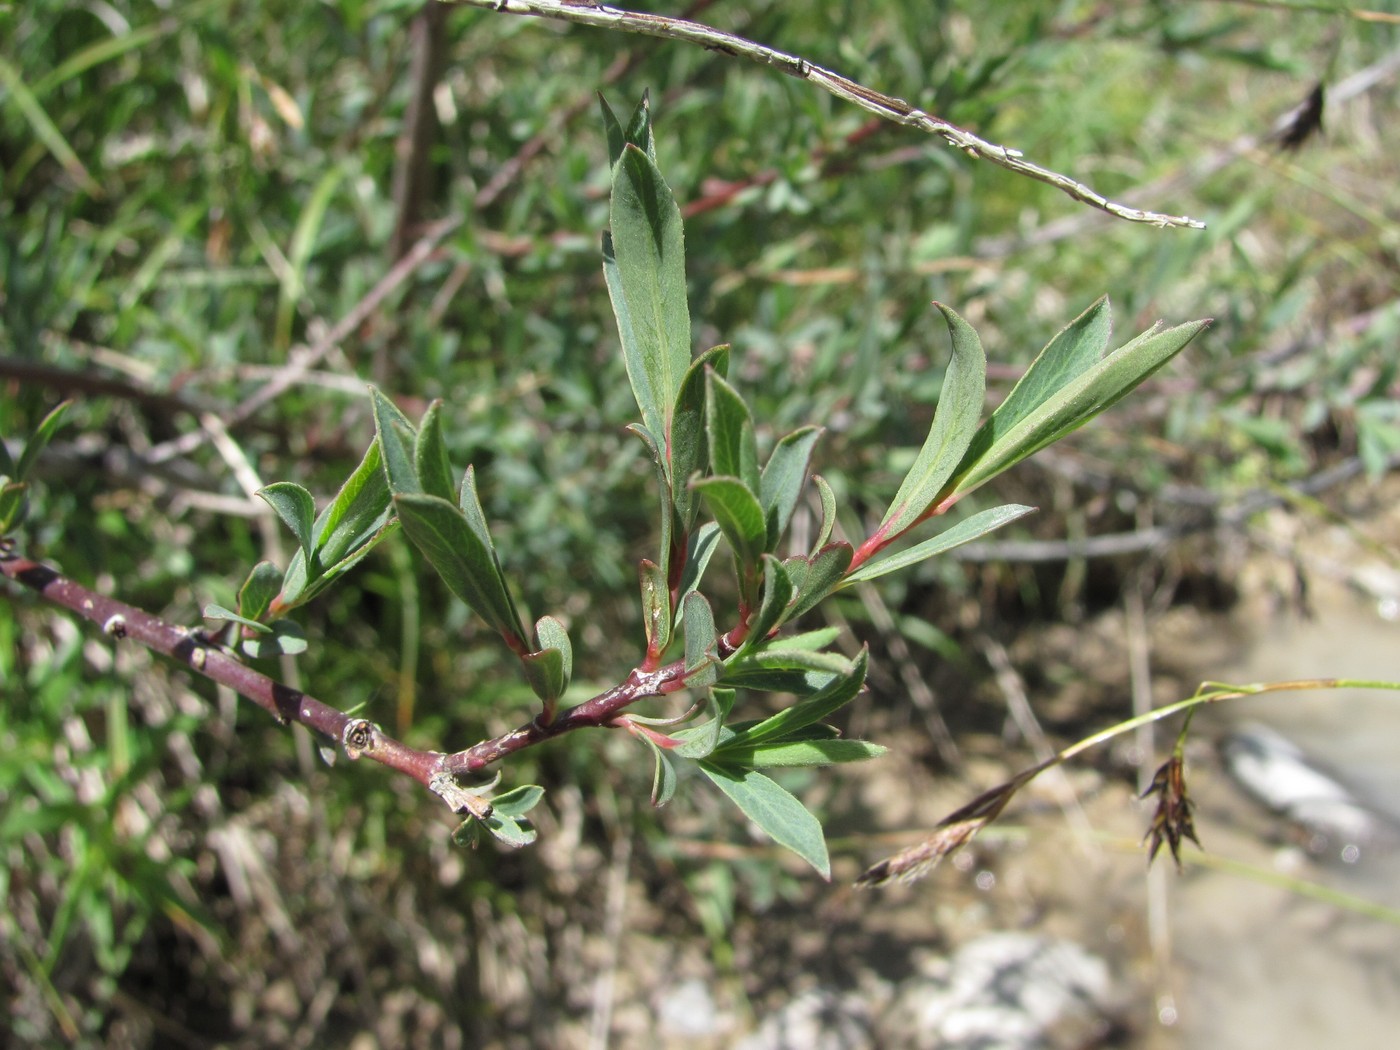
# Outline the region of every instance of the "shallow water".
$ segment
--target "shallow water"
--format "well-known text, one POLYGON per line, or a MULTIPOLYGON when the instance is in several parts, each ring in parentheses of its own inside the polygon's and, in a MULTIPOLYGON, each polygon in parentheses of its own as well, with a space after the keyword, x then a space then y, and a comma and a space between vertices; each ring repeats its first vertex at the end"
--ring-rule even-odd
MULTIPOLYGON (((1170 909, 1182 1047, 1227 1050, 1261 1047, 1290 1050, 1345 1046, 1353 1050, 1394 1047, 1400 1018, 1400 927, 1230 873, 1197 872, 1172 887, 1170 909)), ((1282 733, 1355 794, 1358 800, 1400 828, 1400 693, 1350 690, 1290 694, 1232 704, 1225 719, 1260 722, 1282 733)), ((1237 666, 1211 674, 1226 681, 1243 682, 1329 676, 1400 680, 1400 623, 1383 619, 1377 600, 1335 581, 1316 587, 1313 618, 1271 621, 1237 666)), ((1201 837, 1208 850, 1400 909, 1400 849, 1393 834, 1362 848, 1350 863, 1340 859, 1344 843, 1334 843, 1320 856, 1310 856, 1299 841, 1289 843, 1287 822, 1254 803, 1238 808, 1238 820, 1208 813, 1211 807, 1202 801, 1201 837)), ((1211 786, 1214 793, 1233 790, 1222 781, 1211 786)))

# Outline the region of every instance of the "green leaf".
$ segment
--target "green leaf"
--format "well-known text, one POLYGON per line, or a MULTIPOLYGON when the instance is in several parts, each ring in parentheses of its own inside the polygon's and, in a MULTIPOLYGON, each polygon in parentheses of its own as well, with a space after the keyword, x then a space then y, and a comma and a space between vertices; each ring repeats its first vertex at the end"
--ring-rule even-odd
POLYGON ((1025 373, 979 431, 968 451, 968 458, 976 458, 978 446, 985 440, 993 444, 997 435, 1005 433, 1053 394, 1084 373, 1103 357, 1111 332, 1111 307, 1107 297, 1102 297, 1057 334, 1037 356, 1025 373))
POLYGON ((560 691, 559 696, 567 689, 572 677, 573 665, 573 658, 571 642, 567 631, 559 620, 551 616, 544 616, 536 621, 536 636, 541 649, 554 649, 560 652, 562 659, 563 687, 560 691))
POLYGON ((743 649, 765 641, 769 634, 781 624, 786 617, 793 594, 793 585, 783 565, 769 553, 762 557, 764 572, 763 594, 757 614, 750 620, 743 649))
POLYGON ((537 831, 528 821, 498 814, 494 812, 479 822, 497 839, 507 845, 518 848, 532 844, 538 837, 537 831))
POLYGON ((1034 507, 1012 504, 983 511, 973 515, 928 540, 879 560, 865 564, 844 578, 841 585, 871 580, 941 554, 979 538, 1034 511, 1034 507))
POLYGON ((284 655, 297 655, 305 651, 308 646, 303 628, 294 621, 287 619, 278 619, 269 624, 270 633, 242 640, 242 649, 252 658, 268 658, 284 655))
POLYGON ((810 610, 839 585, 852 560, 854 552, 850 544, 838 541, 821 548, 808 560, 808 567, 802 577, 798 595, 787 619, 792 619, 810 610))
POLYGON ((306 557, 311 559, 314 549, 314 528, 315 510, 314 499, 309 491, 300 485, 292 482, 276 482, 257 490, 256 494, 266 501, 293 533, 306 557))
POLYGON ((520 785, 490 799, 492 813, 496 815, 515 818, 522 817, 534 808, 543 799, 545 789, 537 785, 520 785))
POLYGON ((787 648, 785 639, 779 638, 730 659, 725 665, 720 684, 727 686, 809 695, 824 689, 835 680, 849 675, 854 665, 849 659, 837 653, 816 651, 808 648, 787 648))
POLYGON ((762 473, 759 493, 767 524, 767 546, 769 551, 776 550, 781 537, 785 533, 807 477, 807 471, 813 449, 822 433, 822 428, 808 425, 784 437, 774 449, 762 473))
POLYGON ((389 490, 393 495, 424 492, 414 465, 413 450, 416 443, 414 429, 402 412, 377 389, 371 388, 377 439, 389 490))
POLYGON ((269 625, 242 616, 216 603, 207 603, 202 612, 203 618, 215 620, 227 620, 255 630, 261 633, 271 634, 273 628, 269 625))
POLYGON ((628 143, 614 168, 609 237, 604 238, 604 273, 619 328, 629 379, 645 425, 654 436, 670 433, 671 414, 690 359, 690 324, 685 282, 683 231, 680 212, 654 161, 642 150, 628 143))
POLYGON ((10 482, 4 476, 0 476, 0 536, 5 535, 22 522, 24 516, 25 496, 28 488, 27 484, 10 482))
POLYGON ((630 143, 640 148, 655 160, 655 149, 650 119, 648 93, 644 93, 624 130, 605 98, 599 93, 599 99, 608 143, 610 164, 616 166, 626 145, 630 143))
POLYGON ((733 477, 710 477, 692 483, 693 487, 701 493, 711 514, 731 546, 740 565, 744 567, 756 565, 764 551, 766 528, 763 512, 756 496, 742 481, 733 477))
POLYGON ((683 527, 688 528, 693 524, 698 508, 698 501, 688 483, 696 475, 706 472, 709 460, 705 416, 707 373, 710 369, 721 376, 727 372, 730 348, 725 344, 707 350, 692 362, 683 379, 674 411, 668 445, 673 495, 677 516, 683 527))
POLYGON ((441 423, 442 400, 433 400, 420 423, 414 450, 415 471, 423 491, 450 502, 454 500, 456 490, 441 423))
POLYGON ((697 589, 716 548, 721 534, 718 525, 709 521, 690 534, 685 565, 677 598, 681 603, 686 596, 697 589))
POLYGON ((753 770, 735 770, 702 760, 700 767, 704 774, 730 798, 750 820, 776 842, 792 851, 812 865, 826 879, 830 880, 830 862, 820 823, 791 793, 766 776, 753 770))
POLYGON ((640 575, 643 613, 648 653, 660 656, 670 643, 671 625, 669 590, 665 571, 649 560, 643 559, 640 564, 640 575))
POLYGON ((725 722, 733 708, 736 696, 735 690, 717 687, 709 690, 707 696, 707 711, 709 718, 702 724, 673 734, 674 738, 682 742, 673 752, 677 757, 692 759, 702 759, 712 753, 720 741, 725 722))
POLYGON ((743 768, 808 767, 862 761, 878 757, 888 751, 885 747, 865 741, 842 739, 817 739, 813 740, 787 740, 755 746, 726 748, 720 753, 721 760, 743 768))
POLYGON ((282 573, 271 561, 261 561, 253 567, 239 592, 239 614, 247 620, 260 622, 282 586, 282 573))
POLYGON ((741 480, 750 491, 757 494, 760 488, 760 477, 757 464, 757 450, 751 414, 743 399, 732 386, 713 370, 706 373, 706 431, 711 473, 717 476, 729 476, 741 480))
POLYGON ((454 593, 503 636, 523 644, 523 632, 494 551, 470 524, 468 515, 440 497, 423 494, 404 493, 395 496, 395 504, 404 532, 428 560, 454 593))
POLYGON ((381 468, 380 446, 377 440, 371 443, 360 463, 316 521, 315 530, 315 549, 318 563, 322 570, 339 563, 351 552, 369 546, 383 538, 381 534, 391 515, 390 493, 385 473, 381 468))
MULTIPOLYGON (((552 705, 562 695, 567 684, 565 680, 563 666, 563 655, 558 649, 547 648, 525 654, 521 657, 522 665, 527 681, 538 698, 548 705, 552 705)), ((552 713, 553 707, 545 708, 552 713)))
POLYGON ((958 468, 977 428, 982 411, 985 392, 986 357, 976 333, 958 314, 942 304, 935 304, 942 312, 952 338, 952 358, 948 367, 930 431, 912 468, 902 484, 876 534, 887 539, 895 537, 917 522, 939 496, 944 484, 958 468))
POLYGON ((664 806, 673 798, 677 788, 678 780, 674 765, 663 749, 649 737, 641 734, 640 738, 644 740, 653 753, 654 761, 654 769, 651 799, 652 807, 659 808, 664 806))
POLYGON ((718 643, 718 635, 709 601, 702 595, 695 591, 687 596, 684 603, 685 647, 685 680, 688 686, 696 688, 712 684, 718 677, 719 662, 716 654, 718 643))
POLYGON ((813 481, 818 489, 822 510, 822 519, 820 528, 813 547, 813 555, 828 544, 836 522, 836 506, 835 495, 829 483, 819 475, 813 475, 813 481))
POLYGON ((1037 451, 1067 435, 1113 405, 1171 359, 1210 323, 1206 319, 1163 330, 1152 330, 1132 340, 1086 370, 1023 415, 1010 427, 993 435, 991 440, 976 443, 986 451, 964 457, 949 487, 950 495, 964 495, 1037 451))
POLYGON ((805 727, 819 722, 855 698, 860 692, 864 684, 868 662, 868 652, 863 649, 852 665, 850 672, 834 679, 823 688, 802 700, 736 735, 736 739, 716 752, 716 760, 721 762, 730 747, 750 747, 784 738, 805 727))
MULTIPOLYGON (((27 482, 34 464, 60 428, 64 417, 72 404, 72 400, 59 403, 42 419, 28 439, 17 463, 12 465, 13 469, 0 465, 16 482, 27 482)), ((9 462, 9 454, 5 452, 5 462, 9 462)))

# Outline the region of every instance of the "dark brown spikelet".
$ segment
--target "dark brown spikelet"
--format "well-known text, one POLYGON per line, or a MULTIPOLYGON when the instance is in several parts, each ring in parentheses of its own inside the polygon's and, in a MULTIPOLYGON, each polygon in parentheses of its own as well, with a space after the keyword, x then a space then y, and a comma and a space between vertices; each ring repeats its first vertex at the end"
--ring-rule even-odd
POLYGON ((1148 864, 1154 860, 1163 842, 1167 842, 1177 867, 1181 871, 1180 846, 1183 839, 1190 839, 1198 848, 1202 848, 1194 828, 1191 812, 1194 804, 1190 799, 1185 785, 1183 760, 1179 754, 1175 754, 1156 771, 1151 784, 1141 797, 1157 794, 1158 804, 1144 842, 1150 842, 1148 864))
POLYGON ((1325 92, 1323 82, 1318 82, 1304 101, 1290 117, 1278 138, 1280 148, 1286 150, 1295 150, 1302 146, 1308 139, 1322 130, 1323 124, 1322 120, 1325 102, 1325 92))

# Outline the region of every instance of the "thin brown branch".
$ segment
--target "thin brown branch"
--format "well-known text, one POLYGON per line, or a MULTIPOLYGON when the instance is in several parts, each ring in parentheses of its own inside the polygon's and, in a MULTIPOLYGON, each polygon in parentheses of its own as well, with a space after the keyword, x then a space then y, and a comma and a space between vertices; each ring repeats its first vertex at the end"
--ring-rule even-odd
POLYGON ((773 67, 789 75, 812 84, 883 119, 934 134, 971 157, 983 159, 1018 174, 1046 183, 1079 201, 1123 219, 1165 227, 1178 226, 1203 228, 1204 224, 1195 219, 1132 208, 1109 199, 1083 183, 1025 160, 1021 152, 989 142, 966 130, 903 101, 860 84, 801 57, 782 52, 737 35, 687 19, 624 10, 585 0, 442 0, 446 3, 482 8, 503 13, 555 19, 573 23, 680 41, 773 67))

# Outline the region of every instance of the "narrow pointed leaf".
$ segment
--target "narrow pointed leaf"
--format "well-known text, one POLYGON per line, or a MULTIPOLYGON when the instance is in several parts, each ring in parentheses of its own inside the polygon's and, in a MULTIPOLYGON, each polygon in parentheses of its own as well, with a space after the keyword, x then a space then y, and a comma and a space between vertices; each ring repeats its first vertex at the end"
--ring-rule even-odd
POLYGON ((339 563, 353 550, 360 548, 384 528, 391 515, 391 501, 385 472, 381 468, 380 446, 377 440, 371 443, 360 463, 318 518, 315 525, 315 545, 316 559, 322 568, 339 563))
POLYGON ((903 482, 879 528, 879 534, 891 539, 913 525, 934 502, 945 483, 958 467, 976 431, 982 412, 985 392, 986 358, 979 339, 971 327, 951 309, 935 303, 942 312, 952 338, 952 358, 948 367, 930 431, 913 467, 903 482))
POLYGON ((698 687, 712 684, 718 677, 718 662, 716 654, 718 642, 718 635, 709 601, 700 593, 691 593, 685 600, 685 680, 690 687, 698 687))
POLYGON ((403 493, 419 493, 423 491, 414 465, 413 450, 415 443, 415 433, 407 419, 381 391, 371 388, 377 439, 387 482, 391 492, 396 495, 403 493))
POLYGON ((741 746, 750 747, 784 738, 805 727, 819 722, 855 698, 864 685, 868 662, 866 649, 862 651, 854 662, 850 672, 835 679, 819 691, 737 735, 734 741, 716 752, 717 760, 722 761, 729 748, 741 746))
POLYGON ((721 534, 719 526, 712 522, 707 522, 691 533, 688 541, 685 565, 678 594, 677 627, 683 620, 684 598, 698 588, 716 548, 721 534))
POLYGON ((456 490, 441 423, 441 400, 436 400, 431 403, 420 424, 414 449, 414 460, 415 470, 423 491, 450 502, 454 500, 456 490))
POLYGON ((813 554, 828 544, 836 522, 836 504, 835 495, 829 483, 819 475, 813 475, 813 481, 818 489, 822 510, 822 521, 816 540, 813 546, 813 554))
POLYGON ((748 625, 745 648, 763 642, 771 632, 783 622, 788 612, 794 589, 786 571, 781 563, 771 555, 765 554, 763 558, 764 578, 762 599, 757 613, 748 625))
POLYGON ((759 492, 768 527, 767 544, 769 552, 776 550, 782 536, 786 531, 805 482, 812 451, 822 432, 821 427, 807 426, 787 435, 775 447, 762 473, 759 492))
POLYGON ((609 163, 610 167, 615 165, 619 159, 626 144, 626 137, 625 132, 619 120, 604 96, 599 92, 598 99, 607 142, 609 163))
POLYGON ((941 554, 979 538, 1034 511, 1034 507, 1012 504, 983 511, 973 515, 928 540, 879 560, 865 564, 843 579, 842 585, 871 580, 941 554))
POLYGON ((784 740, 778 742, 748 747, 737 745, 720 753, 722 761, 745 768, 808 767, 862 761, 878 757, 888 751, 885 747, 862 740, 834 739, 784 740))
POLYGON ((695 475, 706 473, 709 463, 705 416, 707 370, 711 369, 721 376, 726 375, 729 359, 729 347, 721 344, 706 351, 695 359, 684 376, 674 411, 668 443, 674 499, 677 516, 683 527, 688 528, 693 524, 698 510, 698 499, 688 483, 695 475))
POLYGON ((830 543, 819 550, 810 558, 808 567, 803 576, 798 596, 787 619, 792 619, 808 611, 821 601, 837 587, 850 565, 854 552, 850 544, 844 542, 830 543))
POLYGON ((712 477, 693 482, 693 487, 701 493, 709 510, 742 566, 751 566, 756 564, 764 551, 766 528, 762 509, 755 494, 741 481, 733 477, 712 477))
POLYGON ((450 503, 435 496, 405 493, 395 497, 395 504, 404 532, 432 565, 453 592, 499 633, 523 642, 523 633, 494 552, 468 523, 466 516, 450 503))
POLYGON ((654 161, 634 145, 628 144, 614 169, 611 208, 610 235, 604 242, 604 274, 618 323, 629 379, 645 425, 653 435, 667 435, 675 401, 690 360, 690 324, 685 282, 683 233, 680 212, 654 161))
POLYGON ((964 458, 950 487, 950 493, 964 494, 1086 423, 1111 406, 1164 365, 1210 323, 1206 319, 1159 331, 1148 332, 1108 355, 1024 415, 1016 424, 997 436, 992 446, 975 458, 964 458))
POLYGON ((753 770, 735 770, 702 760, 700 767, 704 774, 724 792, 755 825, 776 842, 792 851, 812 865, 826 879, 830 879, 830 862, 820 823, 791 793, 766 776, 753 770))
POLYGON ((34 464, 39 456, 49 444, 61 425, 64 417, 72 404, 72 400, 61 402, 45 415, 28 439, 16 465, 10 462, 8 451, 4 452, 4 461, 0 463, 0 470, 10 475, 13 480, 21 483, 27 481, 34 464))
POLYGON ((714 371, 706 372, 706 431, 711 473, 718 476, 730 476, 740 479, 756 495, 760 487, 756 443, 751 414, 743 399, 732 386, 714 371))
POLYGON ((648 653, 658 656, 665 651, 670 642, 671 620, 669 604, 670 600, 665 571, 651 561, 645 559, 641 561, 640 574, 642 605, 648 653))
POLYGON ((314 527, 315 511, 314 500, 310 492, 300 485, 290 482, 277 482, 259 489, 256 494, 265 500, 292 531, 306 557, 310 558, 314 551, 314 527))

